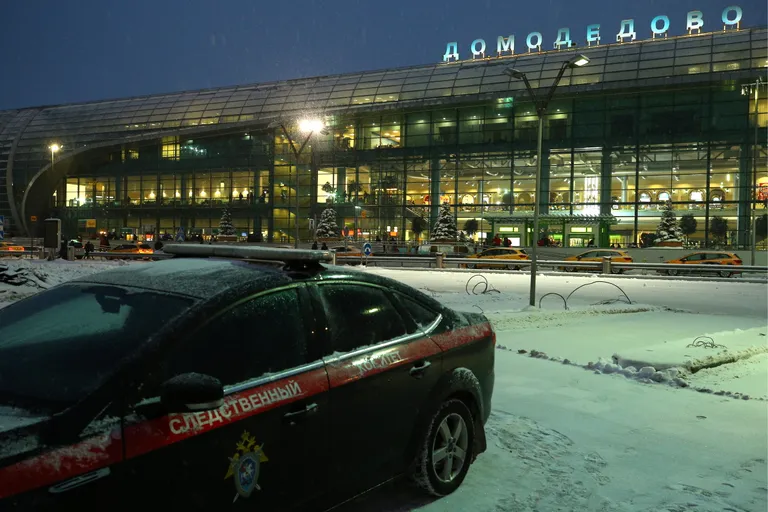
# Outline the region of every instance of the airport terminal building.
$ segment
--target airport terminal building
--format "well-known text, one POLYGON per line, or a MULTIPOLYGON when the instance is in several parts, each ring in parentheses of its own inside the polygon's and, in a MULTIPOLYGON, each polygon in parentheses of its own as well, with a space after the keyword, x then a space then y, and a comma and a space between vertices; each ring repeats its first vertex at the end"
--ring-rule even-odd
POLYGON ((754 212, 763 213, 768 195, 768 93, 765 82, 768 63, 766 28, 730 28, 713 32, 543 51, 543 47, 512 55, 471 57, 432 65, 74 104, 0 111, 0 209, 6 236, 38 236, 44 217, 61 217, 66 236, 107 232, 150 239, 159 234, 216 235, 223 210, 230 210, 238 236, 275 242, 294 242, 296 220, 301 241, 312 240, 315 221, 326 207, 334 206, 339 222, 360 240, 389 236, 413 241, 412 219, 423 216, 431 227, 441 204, 449 203, 460 229, 472 218, 479 224, 475 239, 499 233, 517 245, 531 244, 534 201, 540 202, 542 232, 566 246, 637 242, 642 233, 655 232, 665 200, 671 200, 678 216, 692 214, 698 226, 691 239, 705 243, 713 239, 708 228, 717 216, 728 222, 727 244, 747 246, 754 212), (579 54, 589 57, 588 65, 566 70, 549 105, 544 122, 541 193, 536 197, 538 115, 523 81, 504 72, 509 68, 525 73, 536 95, 545 95, 564 62, 579 54), (308 133, 300 128, 308 120, 322 120, 324 126, 308 133))

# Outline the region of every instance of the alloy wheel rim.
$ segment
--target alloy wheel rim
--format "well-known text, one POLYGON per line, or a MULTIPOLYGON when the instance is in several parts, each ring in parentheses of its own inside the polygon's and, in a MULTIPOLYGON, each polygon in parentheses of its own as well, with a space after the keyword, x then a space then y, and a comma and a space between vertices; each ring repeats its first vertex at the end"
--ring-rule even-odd
POLYGON ((445 483, 450 483, 458 477, 466 463, 469 441, 467 426, 462 416, 456 413, 451 413, 442 420, 434 436, 432 447, 432 466, 438 481, 445 483))

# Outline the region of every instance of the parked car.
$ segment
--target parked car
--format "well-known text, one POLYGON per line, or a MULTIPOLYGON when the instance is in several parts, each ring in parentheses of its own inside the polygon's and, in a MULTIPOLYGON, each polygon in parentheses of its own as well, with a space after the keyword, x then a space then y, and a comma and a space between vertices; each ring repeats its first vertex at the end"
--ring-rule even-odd
MULTIPOLYGON (((337 254, 337 256, 351 257, 362 258, 362 253, 360 249, 356 247, 352 246, 336 246, 329 249, 337 254)), ((351 265, 355 263, 350 262, 351 265)))
POLYGON ((0 256, 4 256, 13 255, 16 253, 22 254, 25 249, 22 245, 15 244, 8 242, 0 241, 0 256))
MULTIPOLYGON (((666 261, 669 264, 714 265, 719 266, 711 270, 717 273, 722 277, 729 277, 741 273, 729 267, 743 265, 742 259, 737 254, 728 252, 718 251, 703 251, 690 254, 677 259, 666 261)), ((682 271, 678 269, 666 269, 665 273, 671 276, 675 276, 681 273, 685 273, 704 272, 700 270, 682 271)))
POLYGON ((332 258, 329 252, 273 248, 168 244, 164 250, 174 258, 146 265, 130 265, 75 279, 0 309, 0 510, 83 510, 170 506, 174 508, 285 510, 310 504, 315 511, 324 509, 396 477, 409 477, 431 495, 442 496, 458 489, 476 457, 486 449, 484 425, 489 416, 494 382, 495 332, 483 314, 457 312, 405 284, 367 273, 323 265, 332 258))
POLYGON ((118 245, 108 250, 109 256, 105 256, 110 259, 115 258, 119 258, 121 254, 146 254, 148 259, 154 252, 153 248, 148 244, 142 242, 135 244, 130 243, 118 245))
POLYGON ((469 258, 476 258, 484 261, 476 264, 462 265, 463 268, 473 268, 480 269, 501 268, 520 270, 523 266, 514 264, 517 261, 525 261, 529 260, 529 256, 524 249, 508 247, 493 247, 485 250, 477 254, 466 256, 469 258), (494 263, 486 262, 486 260, 495 260, 494 263))
MULTIPOLYGON (((612 263, 632 263, 633 259, 626 251, 610 249, 599 249, 589 251, 576 255, 564 258, 565 261, 596 262, 595 266, 569 266, 559 267, 560 270, 565 270, 566 272, 585 271, 593 272, 602 270, 602 262, 604 257, 611 257, 612 263)), ((616 268, 612 268, 612 273, 617 274, 622 274, 625 269, 616 268)))
POLYGON ((424 255, 442 253, 449 257, 467 257, 470 251, 468 245, 464 244, 436 243, 420 245, 418 249, 418 255, 424 255))

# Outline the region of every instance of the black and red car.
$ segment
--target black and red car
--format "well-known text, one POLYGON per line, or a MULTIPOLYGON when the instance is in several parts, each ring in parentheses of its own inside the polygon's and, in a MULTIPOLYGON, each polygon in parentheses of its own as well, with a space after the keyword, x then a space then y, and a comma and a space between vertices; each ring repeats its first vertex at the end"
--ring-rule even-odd
POLYGON ((447 495, 461 484, 473 459, 486 448, 484 431, 493 391, 495 334, 484 315, 456 312, 400 282, 323 263, 331 258, 330 252, 224 246, 166 245, 171 260, 122 267, 74 280, 0 309, 0 510, 80 510, 170 506, 180 510, 202 507, 211 510, 238 508, 258 510, 323 509, 404 474, 433 495, 447 495))

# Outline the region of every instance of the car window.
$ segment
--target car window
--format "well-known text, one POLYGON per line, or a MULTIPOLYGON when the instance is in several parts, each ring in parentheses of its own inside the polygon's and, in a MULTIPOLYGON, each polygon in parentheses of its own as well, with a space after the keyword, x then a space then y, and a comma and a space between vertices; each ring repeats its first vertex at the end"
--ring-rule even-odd
POLYGON ((258 297, 234 307, 215 317, 175 348, 167 359, 165 378, 192 372, 207 374, 220 380, 224 386, 231 385, 298 366, 307 362, 306 333, 299 297, 296 289, 287 289, 258 297))
POLYGON ((172 320, 192 305, 193 300, 168 294, 124 287, 101 285, 67 284, 0 309, 0 405, 7 405, 4 399, 26 401, 34 405, 51 403, 52 407, 77 401, 93 391, 119 367, 126 358, 138 350, 163 323, 172 320))
POLYGON ((415 325, 420 329, 425 329, 438 318, 439 314, 424 306, 415 300, 402 294, 397 294, 397 298, 401 303, 403 307, 408 313, 414 321, 415 325))
POLYGON ((330 284, 318 286, 326 315, 332 348, 333 352, 345 352, 387 341, 406 334, 406 329, 403 320, 383 290, 374 287, 354 284, 330 284))

